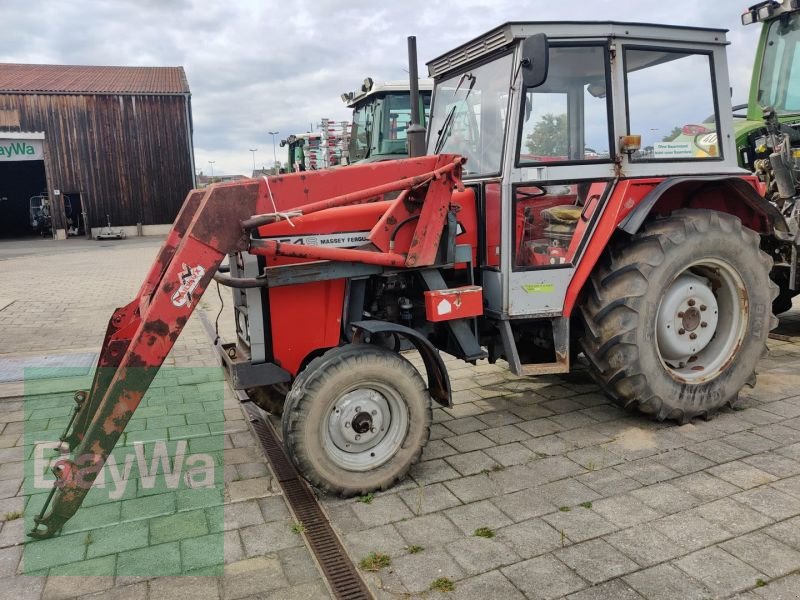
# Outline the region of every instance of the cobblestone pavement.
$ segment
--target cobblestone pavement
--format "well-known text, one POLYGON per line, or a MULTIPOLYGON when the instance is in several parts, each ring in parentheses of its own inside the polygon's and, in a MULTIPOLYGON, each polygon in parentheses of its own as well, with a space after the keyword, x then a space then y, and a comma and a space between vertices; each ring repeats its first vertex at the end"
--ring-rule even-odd
MULTIPOLYGON (((0 598, 12 600, 81 598, 135 600, 190 597, 194 600, 253 598, 330 598, 327 589, 301 536, 292 532, 294 522, 239 406, 224 382, 204 328, 196 317, 190 320, 156 381, 127 428, 128 440, 188 439, 189 453, 219 441, 224 459, 224 514, 219 514, 221 499, 163 489, 114 502, 89 498, 58 538, 29 544, 25 554, 38 575, 21 575, 25 522, 43 495, 26 495, 22 486, 24 446, 23 418, 41 420, 43 411, 54 416, 42 429, 58 435, 64 427, 71 394, 46 388, 60 383, 47 380, 37 383, 40 392, 56 392, 22 401, 20 384, 0 384, 0 598), (226 563, 223 576, 206 576, 217 557, 226 563), (154 577, 164 572, 190 574, 178 577, 154 577), (73 578, 62 573, 92 574, 73 578), (24 509, 26 519, 16 518, 24 509)), ((152 238, 89 244, 81 240, 51 243, 36 241, 30 254, 16 242, 0 252, 1 307, 0 311, 0 359, 41 356, 45 354, 98 352, 111 311, 133 298, 162 240, 152 238)))
MULTIPOLYGON (((800 598, 800 312, 783 317, 780 331, 796 338, 770 341, 770 355, 763 359, 756 388, 745 390, 736 406, 713 419, 682 426, 658 424, 610 405, 582 370, 565 377, 516 378, 500 365, 448 363, 457 402, 453 409, 435 409, 431 441, 408 479, 390 491, 359 499, 321 499, 356 564, 373 552, 389 555, 390 565, 364 575, 377 597, 475 598, 664 599, 741 597, 750 600, 800 598)), ((122 577, 101 582, 108 597, 157 598, 192 594, 202 598, 258 596, 270 598, 328 596, 299 537, 287 534, 292 522, 244 428, 238 408, 226 397, 227 493, 251 479, 262 482, 260 490, 225 499, 227 579, 191 578, 132 581, 122 577), (235 457, 246 452, 248 469, 241 468, 235 457)), ((14 258, 0 263, 4 286, 1 296, 16 300, 0 312, 0 347, 37 351, 97 349, 110 309, 134 294, 156 246, 122 244, 61 255, 14 258)), ((34 598, 79 596, 88 593, 82 578, 73 578, 67 589, 45 577, 16 577, 22 533, 17 519, 0 528, 0 596, 19 588, 34 598)), ((196 318, 191 320, 172 357, 175 366, 205 363, 208 347, 196 318)), ((0 481, 0 514, 19 509, 19 474, 2 463, 0 481)), ((0 443, 10 454, 19 442, 19 404, 5 400, 0 417, 8 423, 0 435, 0 443)), ((201 305, 214 314, 218 301, 210 292, 201 305)), ((223 315, 223 332, 231 321, 223 315)))

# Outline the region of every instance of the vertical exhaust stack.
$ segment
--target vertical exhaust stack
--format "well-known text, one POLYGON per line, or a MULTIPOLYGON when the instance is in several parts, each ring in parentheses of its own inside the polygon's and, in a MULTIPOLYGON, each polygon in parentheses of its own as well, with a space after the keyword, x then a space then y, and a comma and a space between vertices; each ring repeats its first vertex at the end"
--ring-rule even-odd
POLYGON ((420 101, 418 83, 418 73, 416 40, 416 36, 408 36, 408 43, 411 116, 411 121, 407 129, 408 152, 409 158, 424 156, 426 152, 425 143, 426 131, 425 127, 421 125, 420 110, 420 101))

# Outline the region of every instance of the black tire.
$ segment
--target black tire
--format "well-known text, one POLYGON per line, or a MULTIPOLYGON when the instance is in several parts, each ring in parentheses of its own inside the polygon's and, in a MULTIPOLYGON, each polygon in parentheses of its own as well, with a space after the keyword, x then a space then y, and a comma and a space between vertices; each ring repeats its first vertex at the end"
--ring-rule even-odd
POLYGON ((291 459, 298 470, 311 484, 328 493, 349 497, 389 488, 404 477, 412 465, 418 461, 429 438, 432 413, 430 397, 422 377, 406 359, 388 349, 366 344, 352 344, 333 349, 310 362, 294 381, 285 403, 282 424, 284 444, 291 459), (379 390, 379 394, 388 394, 405 407, 406 421, 400 420, 395 434, 398 444, 395 452, 385 455, 385 462, 367 470, 352 470, 344 467, 335 457, 337 449, 331 450, 332 439, 327 427, 333 417, 332 412, 344 403, 348 394, 365 390, 379 390))
MULTIPOLYGON (((633 238, 608 249, 592 275, 581 307, 585 330, 582 345, 593 375, 606 393, 621 406, 635 407, 659 420, 670 419, 684 423, 697 416, 710 417, 726 404, 734 401, 744 385, 754 383, 757 363, 765 352, 768 332, 778 324, 770 309, 779 289, 769 278, 772 260, 759 249, 759 235, 743 226, 737 217, 709 210, 679 210, 669 217, 652 221, 633 238), (695 264, 720 265, 720 269, 705 270, 701 276, 707 277, 706 294, 713 292, 715 299, 725 286, 719 273, 730 269, 737 275, 747 295, 746 317, 729 317, 732 322, 728 328, 722 325, 725 312, 720 304, 718 321, 709 330, 691 329, 692 336, 714 334, 707 346, 710 353, 718 344, 727 349, 708 361, 710 374, 704 373, 697 356, 692 356, 686 363, 670 364, 670 359, 662 359, 661 326, 657 323, 670 323, 671 314, 658 315, 680 276, 696 276, 697 272, 688 268, 695 264), (726 338, 725 329, 733 333, 726 338)), ((672 330, 670 339, 681 345, 687 332, 681 326, 679 331, 672 330)), ((710 313, 702 313, 700 318, 707 318, 710 313)), ((742 310, 728 313, 742 315, 742 310)))

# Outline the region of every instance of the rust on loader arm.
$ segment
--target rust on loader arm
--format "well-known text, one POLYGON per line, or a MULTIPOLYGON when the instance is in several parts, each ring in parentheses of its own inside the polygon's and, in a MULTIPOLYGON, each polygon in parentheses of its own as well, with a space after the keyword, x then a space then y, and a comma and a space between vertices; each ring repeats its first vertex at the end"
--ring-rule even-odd
POLYGON ((227 253, 246 248, 249 237, 241 227, 241 221, 254 214, 260 185, 255 181, 229 186, 214 186, 203 192, 191 191, 138 296, 130 304, 116 310, 109 323, 91 391, 76 393, 77 405, 73 430, 62 438, 74 458, 62 457, 52 468, 57 480, 30 534, 33 538, 47 538, 58 532, 77 511, 167 355, 170 351, 214 274, 227 253), (46 512, 51 500, 53 506, 46 512))

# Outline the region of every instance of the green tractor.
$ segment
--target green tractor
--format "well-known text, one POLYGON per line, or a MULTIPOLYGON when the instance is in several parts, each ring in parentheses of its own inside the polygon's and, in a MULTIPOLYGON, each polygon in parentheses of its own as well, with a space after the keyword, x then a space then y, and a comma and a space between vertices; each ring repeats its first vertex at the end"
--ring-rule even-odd
POLYGON ((734 111, 747 111, 736 120, 735 132, 739 163, 756 174, 764 185, 764 197, 783 214, 786 226, 786 232, 776 232, 783 238, 782 243, 772 238, 763 242, 776 263, 771 277, 780 286, 780 292, 773 307, 775 315, 788 310, 792 307, 792 298, 800 293, 800 282, 798 278, 798 256, 800 208, 800 0, 767 0, 751 7, 742 14, 742 25, 763 24, 756 53, 748 102, 747 106, 735 107, 734 111))
MULTIPOLYGON (((345 93, 340 96, 353 111, 353 115, 349 146, 349 162, 371 162, 401 158, 408 156, 408 145, 406 133, 411 121, 410 86, 408 81, 395 81, 377 84, 370 78, 366 78, 358 91, 345 93)), ((430 112, 430 104, 433 84, 430 79, 421 79, 418 84, 419 88, 421 125, 425 126, 430 112)))
MULTIPOLYGON (((402 158, 408 155, 407 131, 411 121, 410 86, 408 81, 395 81, 377 84, 368 76, 358 91, 343 93, 340 98, 352 109, 352 121, 347 142, 341 157, 337 154, 328 165, 318 165, 309 151, 312 146, 320 144, 321 134, 316 132, 291 135, 280 142, 280 146, 287 148, 290 170, 314 170, 328 166, 352 164, 358 162, 372 162, 402 158)), ((432 80, 424 79, 419 81, 420 114, 423 127, 429 115, 432 90, 432 80)))

